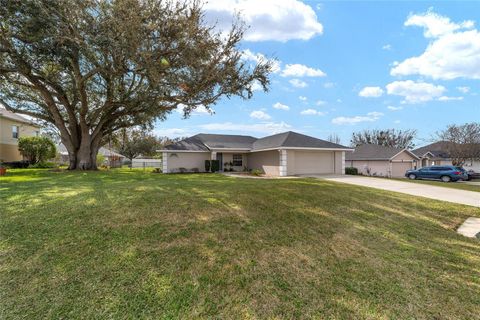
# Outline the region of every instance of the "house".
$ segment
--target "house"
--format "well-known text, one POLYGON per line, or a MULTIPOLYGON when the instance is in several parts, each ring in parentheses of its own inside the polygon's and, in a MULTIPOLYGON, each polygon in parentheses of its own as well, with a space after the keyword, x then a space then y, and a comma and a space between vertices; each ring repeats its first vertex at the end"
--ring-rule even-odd
POLYGON ((353 150, 344 146, 290 131, 257 139, 251 136, 211 134, 198 134, 167 146, 162 151, 162 171, 166 173, 179 172, 181 168, 194 171, 205 171, 205 160, 219 160, 221 172, 225 169, 225 163, 232 165, 234 171, 240 171, 257 169, 269 176, 281 176, 307 174, 344 174, 345 152, 353 150))
POLYGON ((380 145, 366 144, 355 147, 354 152, 346 154, 346 166, 357 168, 358 172, 365 175, 369 175, 389 177, 404 177, 405 171, 416 168, 417 164, 420 160, 419 157, 412 152, 406 149, 381 146, 380 145))
MULTIPOLYGON (((438 141, 420 148, 418 148, 412 151, 414 153, 421 159, 421 167, 437 165, 452 165, 452 160, 450 156, 448 151, 450 142, 446 141, 438 141)), ((476 172, 480 172, 480 161, 478 160, 471 159, 467 160, 463 166, 467 170, 472 170, 476 172)))
POLYGON ((0 161, 6 162, 21 161, 23 158, 18 149, 18 139, 22 137, 39 136, 40 132, 40 126, 22 116, 6 110, 6 109, 0 107, 0 161))
MULTIPOLYGON (((101 155, 105 157, 105 165, 112 167, 121 167, 126 157, 116 152, 106 148, 102 147, 98 150, 98 155, 101 155)), ((68 152, 66 148, 62 143, 57 146, 57 152, 59 156, 59 162, 62 164, 69 164, 69 159, 68 152)))

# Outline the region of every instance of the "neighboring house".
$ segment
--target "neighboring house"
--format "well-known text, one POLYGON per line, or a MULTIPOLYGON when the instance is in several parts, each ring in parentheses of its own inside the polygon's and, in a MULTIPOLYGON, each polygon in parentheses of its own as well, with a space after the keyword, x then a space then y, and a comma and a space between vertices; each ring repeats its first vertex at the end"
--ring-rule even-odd
MULTIPOLYGON (((105 158, 105 165, 109 165, 111 167, 121 167, 126 157, 120 154, 106 148, 102 147, 98 150, 98 155, 103 155, 105 158)), ((68 152, 66 148, 63 144, 59 144, 58 146, 57 144, 57 152, 59 155, 60 163, 68 165, 69 161, 68 152)))
MULTIPOLYGON (((423 167, 435 165, 452 165, 452 160, 450 157, 448 150, 448 145, 452 142, 444 141, 439 141, 417 149, 411 151, 414 153, 421 159, 421 163, 420 167, 423 167)), ((480 161, 476 160, 470 159, 462 166, 467 170, 472 170, 476 172, 480 172, 480 161)))
POLYGON ((194 171, 205 171, 205 160, 219 160, 221 172, 224 168, 224 163, 232 163, 234 171, 250 170, 257 169, 269 176, 281 176, 305 174, 344 174, 345 152, 353 150, 344 146, 290 131, 283 133, 277 134, 258 139, 252 136, 209 134, 198 134, 167 146, 161 151, 163 163, 162 172, 167 173, 177 172, 183 168, 194 171))
POLYGON ((8 162, 24 160, 18 149, 18 139, 21 137, 39 136, 40 132, 40 126, 22 116, 6 110, 7 109, 0 108, 0 161, 8 162))
POLYGON ((404 177, 406 171, 415 168, 417 164, 420 160, 418 156, 406 149, 388 147, 370 144, 365 144, 355 148, 354 152, 346 154, 346 166, 357 168, 358 172, 365 175, 369 175, 389 177, 404 177))

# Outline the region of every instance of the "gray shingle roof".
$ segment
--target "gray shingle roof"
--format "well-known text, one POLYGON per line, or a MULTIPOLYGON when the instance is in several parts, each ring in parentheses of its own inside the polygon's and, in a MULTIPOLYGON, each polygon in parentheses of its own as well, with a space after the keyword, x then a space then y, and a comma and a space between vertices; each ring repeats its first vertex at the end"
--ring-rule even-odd
POLYGON ((170 150, 208 151, 211 149, 223 149, 221 148, 258 150, 286 147, 305 148, 320 148, 343 149, 347 147, 298 133, 290 131, 283 133, 277 134, 258 139, 251 136, 211 134, 198 134, 165 147, 165 149, 170 150))
POLYGON ((363 145, 357 146, 353 152, 350 152, 345 155, 346 160, 388 160, 390 159, 405 149, 399 148, 387 147, 378 145, 368 144, 363 145))
POLYGON ((418 148, 414 150, 412 150, 413 153, 420 157, 424 155, 428 152, 432 153, 435 158, 449 158, 448 149, 448 144, 451 142, 445 141, 439 141, 434 143, 433 143, 423 147, 418 148))
POLYGON ((258 150, 274 148, 282 147, 307 148, 322 148, 343 149, 347 148, 347 147, 327 141, 316 138, 298 133, 290 131, 266 137, 257 140, 253 145, 253 150, 258 150))

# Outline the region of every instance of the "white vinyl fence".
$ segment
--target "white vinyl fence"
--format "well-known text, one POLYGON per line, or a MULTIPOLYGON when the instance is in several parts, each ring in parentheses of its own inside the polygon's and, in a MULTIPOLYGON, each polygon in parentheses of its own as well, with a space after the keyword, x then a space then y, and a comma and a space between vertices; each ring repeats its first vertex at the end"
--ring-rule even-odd
POLYGON ((162 168, 162 160, 160 159, 133 159, 132 162, 131 167, 134 168, 162 168))

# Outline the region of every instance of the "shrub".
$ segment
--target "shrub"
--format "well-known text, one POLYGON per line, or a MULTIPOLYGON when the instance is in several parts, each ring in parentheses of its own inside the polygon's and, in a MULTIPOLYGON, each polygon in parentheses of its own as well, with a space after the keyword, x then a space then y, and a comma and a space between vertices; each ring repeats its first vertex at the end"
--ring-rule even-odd
POLYGON ((255 176, 259 176, 262 175, 262 171, 258 169, 253 169, 251 172, 251 174, 255 176))
POLYGON ((205 160, 205 170, 206 172, 210 172, 211 166, 211 160, 205 160))
POLYGON ((358 175, 358 169, 354 167, 346 167, 345 170, 345 174, 352 175, 358 175))
POLYGON ((45 162, 49 159, 53 159, 56 155, 56 149, 55 145, 52 140, 46 137, 21 137, 18 141, 18 149, 23 156, 32 164, 35 164, 45 162))
POLYGON ((55 163, 51 162, 38 162, 38 163, 30 165, 29 166, 28 168, 55 168, 57 167, 55 163))
POLYGON ((218 172, 220 168, 220 164, 219 160, 211 160, 211 171, 214 172, 218 172))
POLYGON ((185 173, 189 171, 185 168, 183 167, 180 167, 179 170, 180 173, 185 173))
POLYGON ((3 166, 6 167, 14 169, 19 168, 28 168, 30 164, 30 162, 28 161, 14 161, 10 162, 3 162, 3 166))
POLYGON ((191 172, 195 173, 199 173, 199 169, 197 168, 193 168, 192 167, 191 172))
POLYGON ((101 167, 104 163, 106 158, 105 157, 105 156, 101 154, 97 154, 97 158, 96 161, 97 167, 101 167))

